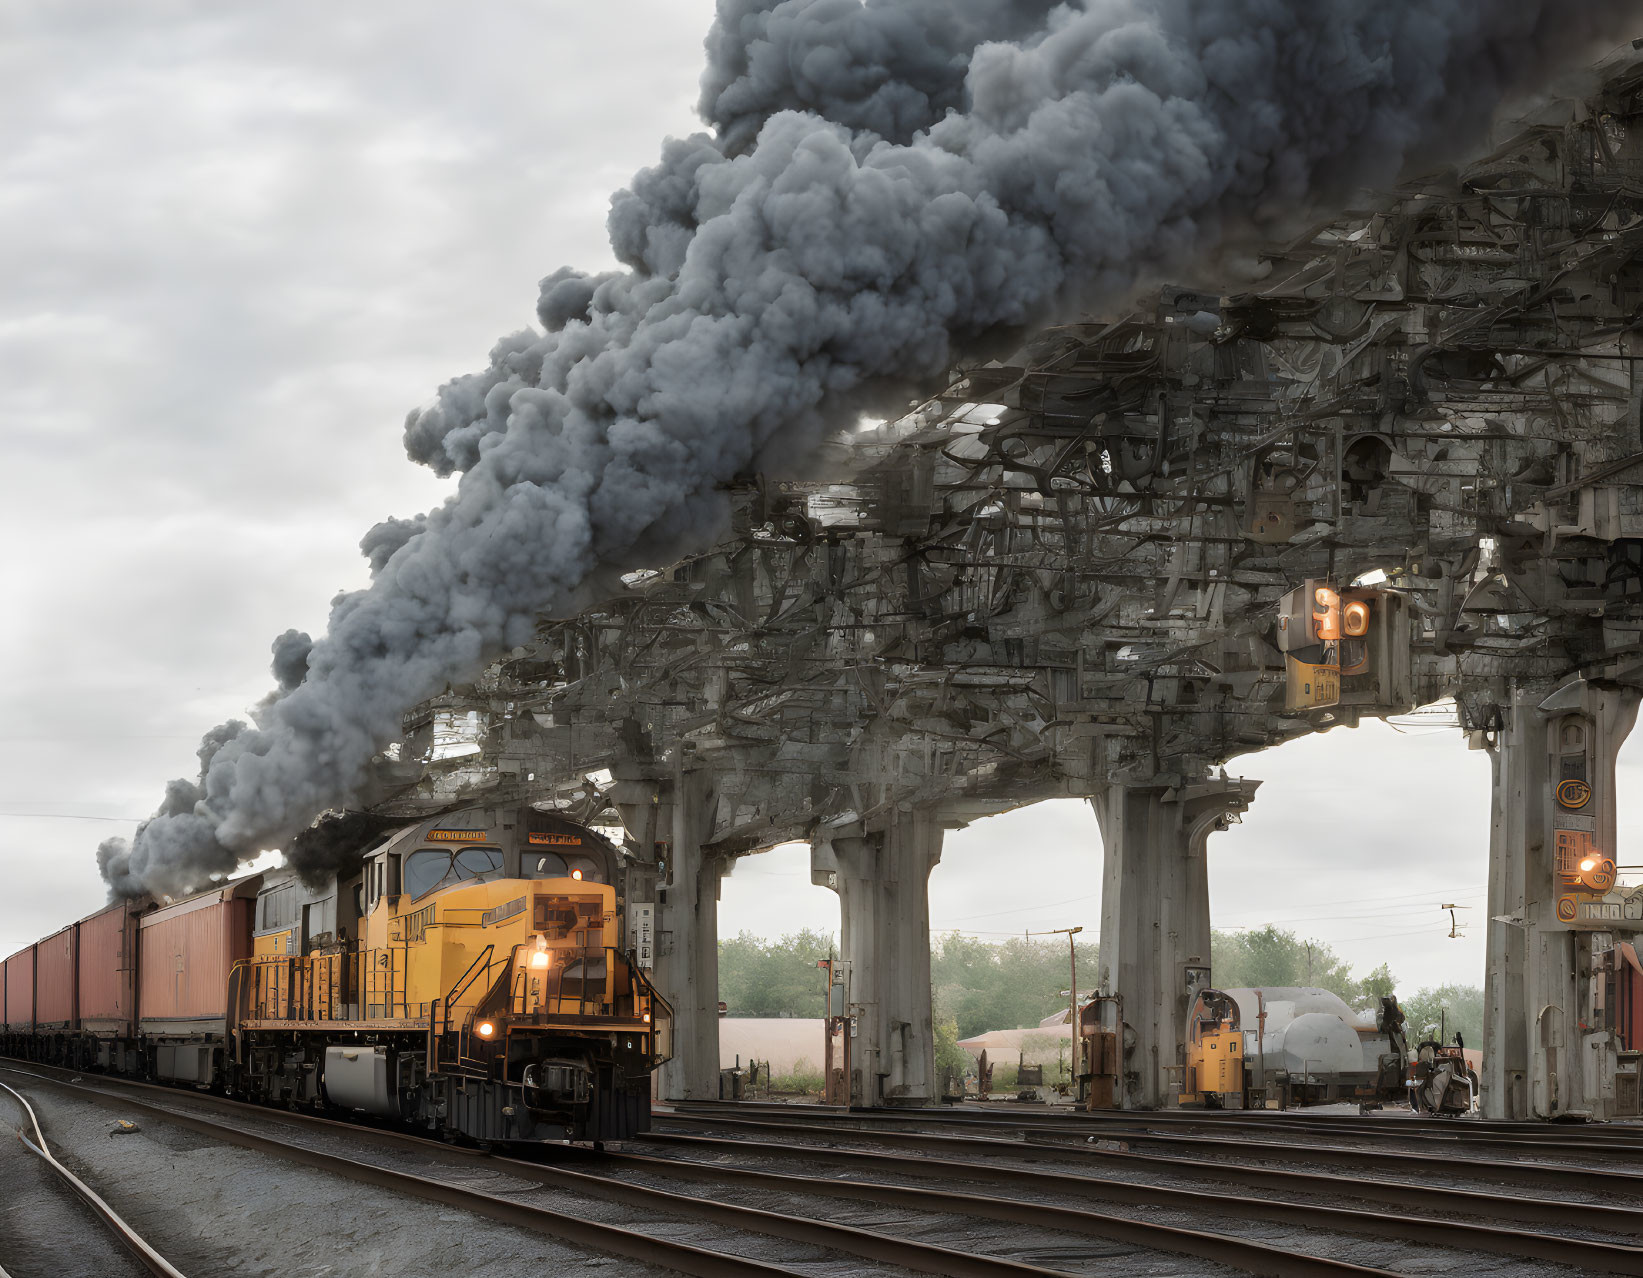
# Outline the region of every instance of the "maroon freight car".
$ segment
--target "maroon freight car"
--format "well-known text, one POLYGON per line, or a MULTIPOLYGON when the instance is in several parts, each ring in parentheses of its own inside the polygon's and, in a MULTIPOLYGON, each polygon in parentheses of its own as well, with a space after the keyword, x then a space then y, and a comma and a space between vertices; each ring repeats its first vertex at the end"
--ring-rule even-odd
POLYGON ((78 1000, 81 1034, 96 1040, 131 1040, 135 1038, 136 980, 138 941, 138 918, 129 902, 119 902, 82 920, 79 924, 78 1000))
POLYGON ((35 1012, 36 1034, 71 1035, 77 1031, 77 996, 76 963, 78 950, 76 925, 70 926, 35 944, 35 1012))
POLYGON ((6 990, 6 1030, 12 1034, 32 1034, 34 1026, 34 999, 35 947, 31 945, 6 959, 4 974, 6 990))
POLYGON ((229 975, 235 963, 250 957, 252 912, 262 876, 255 875, 155 910, 141 918, 138 969, 140 1030, 155 1054, 154 1072, 163 1078, 202 1083, 216 1079, 227 1031, 229 975))

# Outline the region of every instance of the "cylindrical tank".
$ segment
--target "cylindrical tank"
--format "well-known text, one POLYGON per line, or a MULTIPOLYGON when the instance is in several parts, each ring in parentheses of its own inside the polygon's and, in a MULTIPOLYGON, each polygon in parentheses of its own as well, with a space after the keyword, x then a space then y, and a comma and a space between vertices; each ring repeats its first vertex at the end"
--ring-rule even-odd
POLYGON ((1333 992, 1308 986, 1227 989, 1223 991, 1238 1003, 1251 1082, 1260 1086, 1263 1073, 1309 1083, 1359 1083, 1373 1081, 1378 1069, 1377 1053, 1365 1041, 1365 1035, 1374 1036, 1373 1024, 1365 1025, 1362 1017, 1333 992))

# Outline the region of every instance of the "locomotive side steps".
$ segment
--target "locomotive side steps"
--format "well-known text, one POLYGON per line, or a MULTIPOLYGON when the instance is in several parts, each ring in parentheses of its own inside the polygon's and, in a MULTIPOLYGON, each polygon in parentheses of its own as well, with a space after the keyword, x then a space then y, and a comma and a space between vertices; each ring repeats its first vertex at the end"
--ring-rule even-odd
MULTIPOLYGON (((10 1095, 21 1108, 29 1126, 33 1128, 33 1140, 21 1128, 18 1133, 19 1141, 41 1159, 81 1198, 116 1237, 150 1272, 163 1278, 186 1278, 183 1274, 150 1245, 97 1194, 53 1155, 40 1127, 36 1114, 25 1095, 4 1083, 0 1083, 0 1090, 10 1095)), ((4 1270, 0 1270, 0 1278, 4 1278, 4 1270)))

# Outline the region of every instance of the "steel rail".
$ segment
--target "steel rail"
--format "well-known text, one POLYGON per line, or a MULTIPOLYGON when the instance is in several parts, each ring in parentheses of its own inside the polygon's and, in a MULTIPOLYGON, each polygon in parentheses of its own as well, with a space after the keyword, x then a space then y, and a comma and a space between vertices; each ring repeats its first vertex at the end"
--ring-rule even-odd
MULTIPOLYGON (((725 1183, 735 1181, 758 1189, 806 1195, 856 1199, 1089 1235, 1111 1241, 1213 1261, 1252 1273, 1287 1278, 1343 1274, 1394 1275, 1396 1271, 1292 1251, 1234 1236, 1013 1199, 871 1181, 845 1180, 774 1172, 627 1153, 606 1151, 588 1155, 602 1162, 662 1175, 725 1183)), ((968 1164, 871 1155, 886 1170, 927 1174, 931 1165, 942 1171, 969 1171, 968 1164)), ((1018 1184, 1020 1178, 1012 1169, 978 1167, 988 1174, 970 1178, 1018 1184)), ((814 1151, 807 1147, 768 1146, 756 1152, 778 1151, 808 1158, 814 1151)), ((743 1142, 723 1141, 720 1148, 742 1146, 743 1142)), ((1219 1197, 1217 1205, 1246 1201, 1219 1197)), ((602 1178, 607 1185, 624 1183, 602 1178)))
POLYGON ((166 1278, 186 1277, 116 1213, 110 1205, 52 1154, 32 1106, 22 1093, 1 1082, 0 1089, 9 1094, 20 1106, 33 1129, 34 1137, 32 1141, 19 1129, 18 1138, 21 1143, 44 1161, 85 1203, 150 1273, 166 1278))
MULTIPOLYGON (((1071 1278, 1062 1271, 996 1257, 979 1256, 861 1228, 714 1201, 446 1145, 441 1142, 335 1120, 268 1110, 248 1103, 212 1097, 212 1102, 257 1117, 362 1137, 454 1161, 471 1161, 552 1187, 597 1198, 614 1199, 655 1211, 692 1217, 723 1226, 817 1246, 916 1271, 959 1278, 1071 1278)), ((643 1254, 580 1237, 571 1241, 693 1274, 789 1274, 794 1271, 657 1239, 620 1226, 604 1225, 408 1173, 394 1171, 213 1122, 164 1106, 129 1100, 96 1088, 43 1076, 29 1075, 102 1104, 133 1109, 217 1139, 470 1210, 541 1232, 556 1232, 531 1222, 573 1221, 592 1230, 616 1230, 628 1246, 635 1237, 668 1251, 643 1254), (682 1266, 677 1251, 680 1247, 706 1263, 700 1268, 682 1266), (494 1209, 499 1206, 530 1214, 527 1220, 494 1209), (430 1187, 448 1190, 450 1197, 427 1192, 430 1187), (752 1268, 731 1268, 743 1262, 752 1268)))
MULTIPOLYGON (((1252 1273, 1287 1278, 1328 1278, 1337 1274, 1389 1275, 1393 1272, 1329 1258, 1306 1255, 1227 1235, 1105 1216, 1075 1209, 1049 1208, 950 1192, 834 1181, 769 1173, 767 1188, 819 1197, 852 1197, 881 1202, 894 1199, 909 1206, 1082 1233, 1151 1250, 1208 1259, 1252 1273)), ((185 1099, 217 1108, 249 1113, 274 1122, 351 1135, 379 1143, 455 1160, 471 1161, 545 1184, 655 1208, 663 1199, 679 1199, 737 1213, 750 1210, 637 1186, 603 1176, 546 1168, 539 1164, 451 1146, 405 1133, 265 1107, 204 1093, 187 1093, 185 1099)), ((887 1253, 886 1242, 905 1249, 905 1241, 865 1231, 859 1255, 953 1278, 998 1273, 998 1264, 1010 1266, 1008 1272, 1050 1274, 1054 1271, 914 1243, 923 1253, 887 1253)), ((760 1174, 727 1167, 721 1178, 691 1162, 599 1153, 567 1147, 568 1152, 597 1160, 628 1158, 701 1179, 737 1180, 760 1174)), ((176 1089, 124 1079, 99 1079, 123 1086, 178 1097, 176 1089)), ((83 1090, 106 1097, 108 1093, 55 1079, 45 1079, 78 1092, 83 1090)), ((812 1236, 800 1239, 847 1250, 838 1240, 812 1236)), ((746 1217, 725 1221, 749 1227, 746 1217)), ((806 1226, 822 1224, 798 1218, 806 1226)), ((177 1112, 161 1106, 165 1116, 177 1112)))
MULTIPOLYGON (((1524 1140, 1485 1133, 1471 1138, 1419 1132, 1397 1133, 1384 1127, 1376 1132, 1301 1132, 1300 1127, 1282 1119, 1242 1124, 1233 1120, 1195 1124, 1189 1120, 1155 1120, 1155 1112, 1130 1112, 1087 1124, 1075 1118, 1044 1114, 1014 1115, 975 1114, 957 1118, 952 1110, 838 1110, 810 1115, 793 1106, 759 1111, 788 1121, 831 1125, 878 1123, 882 1127, 963 1127, 974 1129, 1034 1130, 1115 1140, 1130 1138, 1225 1138, 1239 1131, 1262 1137, 1307 1137, 1309 1143, 1294 1143, 1293 1148, 1314 1149, 1312 1140, 1354 1140, 1377 1147, 1489 1150, 1517 1150, 1544 1158, 1571 1158, 1634 1163, 1643 1157, 1643 1143, 1593 1142, 1549 1142, 1545 1140, 1524 1140)), ((669 1111, 675 1114, 736 1114, 739 1102, 688 1102, 669 1111)))
POLYGON ((1543 1155, 1567 1150, 1572 1157, 1588 1158, 1594 1155, 1634 1161, 1643 1154, 1643 1126, 1612 1128, 1506 1124, 1497 1129, 1478 1129, 1471 1120, 1458 1119, 1426 1125, 1421 1119, 1392 1119, 1349 1126, 1363 1121, 1339 1115, 1285 1118, 1208 1117, 1196 1112, 1168 1111, 1055 1112, 1040 1108, 1028 1113, 986 1113, 948 1108, 920 1110, 881 1108, 844 1110, 840 1107, 760 1105, 743 1102, 673 1102, 675 1112, 741 1113, 754 1112, 799 1117, 795 1111, 816 1111, 802 1116, 822 1121, 869 1119, 891 1124, 941 1123, 953 1126, 998 1126, 1016 1128, 1034 1125, 1063 1130, 1076 1127, 1097 1133, 1149 1127, 1210 1131, 1246 1131, 1312 1138, 1345 1136, 1399 1146, 1434 1144, 1450 1149, 1460 1144, 1500 1145, 1532 1149, 1543 1155))
MULTIPOLYGON (((1143 1146, 1182 1150, 1216 1156, 1228 1153, 1256 1158, 1265 1157, 1353 1171, 1404 1172, 1414 1175, 1460 1176, 1544 1191, 1549 1184, 1632 1200, 1643 1194, 1643 1173, 1527 1161, 1510 1161, 1333 1145, 1262 1142, 1228 1137, 1117 1132, 1098 1138, 1129 1147, 1143 1146)), ((950 1142, 959 1149, 1002 1142, 986 1137, 900 1130, 853 1121, 820 1122, 814 1119, 782 1123, 672 1112, 661 1116, 663 1122, 805 1132, 849 1131, 880 1142, 950 1142)), ((1049 1133, 1015 1124, 1023 1142, 1040 1151, 1059 1150, 1067 1156, 1096 1157, 1106 1152, 1082 1133, 1049 1133)))
MULTIPOLYGON (((1092 1176, 1076 1176, 922 1155, 918 1158, 844 1149, 746 1140, 718 1140, 711 1145, 719 1152, 747 1152, 848 1165, 869 1165, 902 1174, 945 1174, 1052 1192, 1075 1193, 1105 1202, 1195 1212, 1224 1212, 1232 1219, 1263 1219, 1276 1223, 1365 1235, 1384 1241, 1394 1239, 1455 1250, 1533 1258, 1584 1267, 1584 1271, 1643 1276, 1643 1247, 1453 1221, 1273 1199, 1188 1190, 1092 1176)), ((967 1152, 976 1153, 975 1145, 995 1145, 1028 1156, 1044 1148, 1023 1142, 974 1141, 967 1152)), ((709 1138, 686 1137, 685 1141, 707 1145, 709 1138)), ((656 1142, 658 1133, 642 1138, 656 1142)))
MULTIPOLYGON (((1643 1208, 1511 1195, 1316 1172, 1302 1172, 1236 1163, 1212 1162, 1127 1151, 1073 1147, 1077 1162, 1148 1170, 1189 1180, 1211 1181, 1248 1188, 1336 1195, 1423 1213, 1449 1211, 1509 1222, 1578 1227, 1643 1238, 1643 1208)), ((736 1143, 700 1136, 671 1133, 653 1133, 642 1139, 722 1149, 736 1143)), ((1022 1156, 1038 1157, 1039 1147, 1028 1142, 1033 1147, 1022 1156)))

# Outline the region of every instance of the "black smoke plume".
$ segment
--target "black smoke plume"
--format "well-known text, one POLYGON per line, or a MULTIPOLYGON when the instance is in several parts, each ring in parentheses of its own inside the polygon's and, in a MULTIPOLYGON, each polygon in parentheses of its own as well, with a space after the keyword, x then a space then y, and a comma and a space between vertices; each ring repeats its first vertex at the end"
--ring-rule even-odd
POLYGON ((621 270, 596 276, 561 270, 544 281, 535 329, 502 339, 485 370, 451 382, 406 424, 408 454, 443 474, 462 472, 453 497, 423 520, 379 525, 365 545, 375 571, 370 587, 335 600, 327 631, 306 654, 306 678, 257 709, 255 724, 213 753, 191 810, 158 814, 127 848, 99 854, 116 890, 172 890, 298 833, 316 812, 348 804, 405 710, 531 637, 537 614, 573 607, 589 575, 665 562, 710 542, 725 520, 720 482, 754 469, 792 472, 826 430, 916 384, 1002 331, 1072 315, 1212 253, 1229 232, 1252 233, 1477 143, 1498 104, 1627 26, 1635 0, 1093 0, 1052 6, 1027 0, 721 0, 702 86, 709 133, 676 140, 612 202, 608 230, 621 270))

